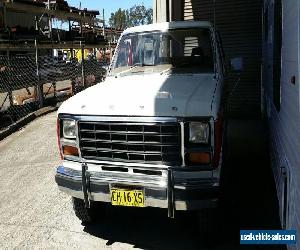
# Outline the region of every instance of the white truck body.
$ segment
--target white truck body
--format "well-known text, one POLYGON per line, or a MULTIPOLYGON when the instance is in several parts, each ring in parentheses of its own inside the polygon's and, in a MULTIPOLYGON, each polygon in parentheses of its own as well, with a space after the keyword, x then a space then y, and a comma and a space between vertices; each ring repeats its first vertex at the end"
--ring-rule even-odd
POLYGON ((222 130, 222 109, 221 105, 224 76, 224 65, 221 48, 216 34, 210 22, 198 22, 174 22, 148 25, 127 29, 121 36, 106 80, 80 93, 63 103, 58 112, 58 133, 63 162, 57 169, 56 180, 60 189, 74 197, 84 200, 87 207, 90 201, 112 202, 115 187, 125 191, 133 189, 142 190, 144 199, 141 206, 147 206, 167 208, 171 218, 176 210, 189 210, 216 206, 218 198, 221 166, 222 130), (74 122, 74 139, 65 138, 65 120, 74 122), (206 138, 207 142, 190 143, 193 132, 198 130, 194 136, 206 138), (74 155, 66 155, 67 147, 72 147, 79 152, 74 155), (136 39, 144 45, 143 49, 133 44, 136 39), (176 143, 163 141, 170 137, 176 138, 176 143), (182 48, 184 55, 176 59, 174 54, 180 53, 182 48), (143 62, 134 64, 134 60, 139 60, 142 54, 143 62), (163 151, 169 146, 177 152, 163 151), (132 135, 141 136, 140 139, 130 139, 132 135), (158 59, 162 61, 158 65, 153 62, 158 59), (174 59, 181 61, 174 66, 174 59), (158 144, 160 153, 155 148, 158 144), (160 50, 154 50, 158 45, 160 50), (139 55, 134 57, 137 50, 139 55), (160 141, 153 141, 159 137, 160 141), (118 66, 120 59, 122 64, 118 66), (202 42, 203 48, 199 47, 202 42))
POLYGON ((219 97, 215 95, 218 80, 214 79, 214 74, 188 75, 161 75, 161 73, 156 73, 149 75, 143 75, 125 76, 121 78, 107 77, 105 81, 90 88, 85 91, 78 94, 75 98, 71 98, 64 103, 59 110, 60 113, 83 115, 126 116, 174 116, 188 117, 191 116, 210 116, 217 117, 219 101, 219 97), (178 109, 171 109, 174 107, 178 109))

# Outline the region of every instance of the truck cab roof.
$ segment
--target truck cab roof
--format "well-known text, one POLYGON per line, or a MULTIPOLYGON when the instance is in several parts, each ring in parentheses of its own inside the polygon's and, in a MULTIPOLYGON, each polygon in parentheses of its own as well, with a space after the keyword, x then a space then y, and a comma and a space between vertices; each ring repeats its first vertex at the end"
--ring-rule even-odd
POLYGON ((173 29, 195 28, 207 28, 211 29, 213 27, 211 23, 212 22, 204 21, 175 21, 173 22, 167 22, 145 25, 133 27, 126 29, 123 33, 123 35, 126 34, 143 32, 158 31, 165 31, 173 29))

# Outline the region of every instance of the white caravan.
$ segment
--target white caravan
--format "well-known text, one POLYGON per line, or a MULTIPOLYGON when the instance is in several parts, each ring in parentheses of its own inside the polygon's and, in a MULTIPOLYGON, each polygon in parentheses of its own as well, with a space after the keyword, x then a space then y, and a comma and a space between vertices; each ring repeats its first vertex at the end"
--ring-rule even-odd
MULTIPOLYGON (((300 71, 300 66, 299 62, 300 56, 299 42, 300 16, 300 0, 264 0, 264 7, 263 68, 263 103, 264 113, 269 125, 271 144, 271 158, 273 171, 275 179, 279 203, 281 223, 284 229, 292 229, 297 230, 297 238, 300 239, 300 131, 300 91, 299 87, 300 71)), ((297 246, 289 246, 300 250, 300 241, 298 240, 297 246)))

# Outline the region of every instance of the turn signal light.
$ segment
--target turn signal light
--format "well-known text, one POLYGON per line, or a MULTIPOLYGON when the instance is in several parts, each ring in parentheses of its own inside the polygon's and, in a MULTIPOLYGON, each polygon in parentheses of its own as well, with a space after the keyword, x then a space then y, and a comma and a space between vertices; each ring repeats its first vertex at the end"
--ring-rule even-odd
POLYGON ((211 154, 207 152, 200 152, 196 153, 190 153, 189 156, 189 160, 191 163, 204 164, 209 164, 211 161, 211 154))
POLYGON ((61 150, 60 135, 60 122, 58 118, 57 120, 57 140, 59 152, 60 158, 63 159, 63 156, 61 150))
POLYGON ((63 146, 63 154, 66 156, 79 156, 78 148, 70 146, 63 146))

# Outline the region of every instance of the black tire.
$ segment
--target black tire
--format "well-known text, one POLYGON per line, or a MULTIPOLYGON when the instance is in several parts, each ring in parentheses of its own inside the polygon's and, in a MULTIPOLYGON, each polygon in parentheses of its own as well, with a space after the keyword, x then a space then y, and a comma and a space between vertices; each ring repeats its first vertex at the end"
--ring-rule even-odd
POLYGON ((220 222, 219 209, 217 208, 208 208, 210 209, 205 209, 197 211, 196 215, 197 217, 197 227, 202 239, 204 239, 208 241, 210 241, 210 237, 212 237, 219 233, 220 226, 220 222))
POLYGON ((96 222, 98 217, 99 217, 101 214, 104 218, 103 213, 105 213, 105 205, 100 203, 91 201, 90 204, 90 208, 86 208, 85 205, 84 200, 76 198, 73 197, 72 200, 73 205, 73 209, 75 213, 76 216, 85 224, 96 222))
POLYGON ((210 242, 210 240, 214 241, 217 239, 212 239, 213 235, 218 235, 222 231, 223 223, 223 219, 221 215, 222 213, 223 205, 227 192, 227 173, 226 166, 227 160, 228 138, 227 131, 228 121, 224 119, 222 131, 223 130, 222 140, 223 138, 222 149, 222 162, 220 178, 220 188, 218 196, 218 202, 216 207, 212 208, 203 209, 196 212, 198 230, 203 240, 210 242))
POLYGON ((220 185, 219 202, 218 206, 222 208, 224 204, 226 201, 228 190, 228 188, 230 173, 227 172, 231 169, 228 169, 228 147, 229 149, 228 140, 228 136, 227 132, 228 128, 228 120, 226 120, 224 121, 223 130, 223 135, 222 154, 222 163, 220 177, 220 185))

